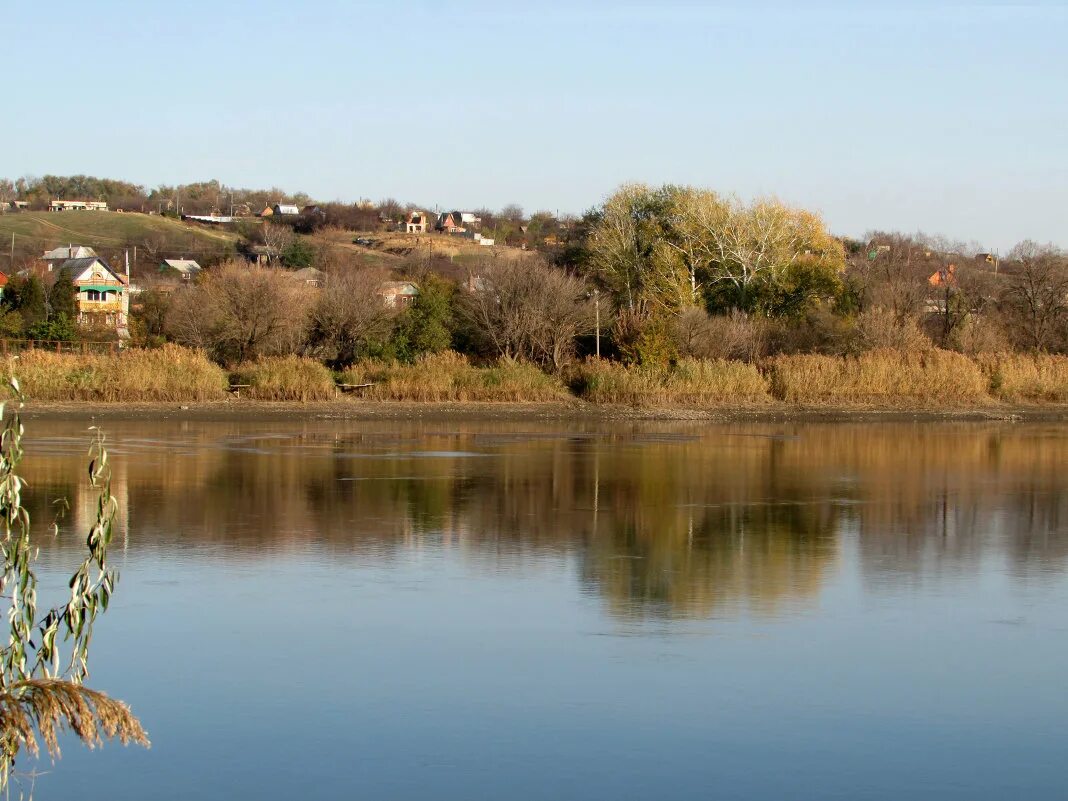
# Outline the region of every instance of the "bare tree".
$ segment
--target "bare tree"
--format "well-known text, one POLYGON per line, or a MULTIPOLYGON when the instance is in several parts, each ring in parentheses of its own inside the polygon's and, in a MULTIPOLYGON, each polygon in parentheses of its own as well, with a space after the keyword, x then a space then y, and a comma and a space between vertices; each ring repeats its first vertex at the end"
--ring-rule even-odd
POLYGON ((524 219, 524 209, 518 204, 513 203, 505 206, 501 209, 497 216, 501 219, 507 220, 516 224, 521 224, 524 219))
POLYGON ((168 316, 168 331, 181 344, 210 349, 218 360, 225 362, 240 361, 258 356, 293 352, 302 347, 305 337, 307 309, 316 292, 283 271, 231 262, 206 274, 198 285, 175 294, 168 316))
POLYGON ((310 348, 336 368, 346 367, 365 354, 370 346, 387 338, 391 332, 399 310, 387 306, 378 292, 387 274, 378 270, 347 269, 330 273, 316 303, 311 307, 308 339, 310 348))
POLYGON ((888 309, 902 323, 907 320, 918 320, 922 314, 931 291, 929 278, 941 269, 943 265, 935 253, 923 245, 904 235, 875 233, 870 235, 869 244, 850 265, 850 271, 862 295, 862 302, 865 307, 888 309))
POLYGON ((1029 348, 1045 351, 1064 343, 1068 321, 1068 262, 1064 253, 1050 245, 1040 245, 1030 240, 1017 245, 1009 254, 1010 269, 1014 271, 1005 293, 1004 299, 1011 322, 1022 344, 1029 348))
POLYGON ((274 224, 268 222, 263 224, 261 234, 270 261, 275 261, 280 259, 282 253, 293 243, 295 236, 293 230, 288 225, 274 224))
POLYGON ((575 338, 592 330, 592 312, 585 286, 581 281, 538 260, 488 261, 482 268, 473 291, 461 301, 461 312, 485 350, 503 358, 524 358, 561 368, 573 356, 575 338))

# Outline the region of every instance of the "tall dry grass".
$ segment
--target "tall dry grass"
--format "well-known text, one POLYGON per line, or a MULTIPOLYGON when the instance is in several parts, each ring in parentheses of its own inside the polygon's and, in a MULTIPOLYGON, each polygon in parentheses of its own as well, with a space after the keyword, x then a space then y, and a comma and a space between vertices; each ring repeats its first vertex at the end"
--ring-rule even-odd
POLYGON ((494 366, 476 368, 463 356, 452 351, 420 358, 413 364, 389 362, 363 362, 342 373, 341 381, 353 384, 374 383, 361 397, 379 400, 430 402, 540 402, 566 400, 569 396, 562 382, 529 363, 503 361, 494 366))
POLYGON ((794 355, 774 357, 763 364, 774 398, 789 403, 805 405, 864 405, 897 406, 904 405, 947 406, 976 405, 988 402, 988 380, 975 362, 958 353, 932 348, 920 351, 874 350, 855 356, 794 355))
POLYGON ((47 401, 158 402, 206 401, 224 398, 228 380, 224 371, 205 357, 202 352, 173 345, 167 345, 159 349, 126 351, 116 354, 59 354, 38 350, 25 351, 11 364, 10 371, 17 375, 27 399, 47 401))
POLYGON ((312 359, 291 355, 287 356, 265 357, 238 365, 232 372, 233 383, 250 385, 243 392, 247 397, 260 400, 305 402, 331 399, 336 395, 335 383, 332 373, 321 363, 312 359))
POLYGON ((1019 402, 1068 403, 1068 357, 1044 354, 984 353, 974 358, 988 379, 990 394, 1001 400, 1019 402))
POLYGON ((756 404, 769 402, 768 382, 754 366, 739 361, 683 359, 670 369, 653 370, 635 366, 628 367, 616 362, 591 360, 575 368, 572 374, 572 383, 579 395, 590 402, 648 406, 712 406, 730 404, 756 404))

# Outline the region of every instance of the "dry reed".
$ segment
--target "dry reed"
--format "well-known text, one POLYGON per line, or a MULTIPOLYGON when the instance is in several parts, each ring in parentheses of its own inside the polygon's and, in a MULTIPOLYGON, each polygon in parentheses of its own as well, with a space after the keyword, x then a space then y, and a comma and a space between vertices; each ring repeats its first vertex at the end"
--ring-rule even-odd
POLYGON ((54 758, 60 755, 58 734, 67 729, 91 749, 102 744, 103 739, 117 739, 124 745, 134 742, 147 747, 150 743, 144 729, 125 703, 72 682, 58 679, 29 679, 13 685, 10 691, 0 694, 0 729, 4 734, 4 746, 8 753, 15 753, 23 747, 33 756, 39 755, 38 731, 50 756, 54 758))
POLYGON ((374 362, 359 363, 342 374, 342 382, 354 384, 373 383, 361 397, 378 400, 426 402, 544 402, 568 399, 567 390, 558 379, 545 373, 536 366, 528 363, 503 360, 495 366, 479 367, 471 365, 465 357, 452 351, 420 358, 413 364, 374 362))
POLYGON ((739 361, 683 359, 667 371, 625 366, 615 362, 591 360, 574 369, 572 382, 581 397, 593 403, 626 404, 636 406, 711 406, 731 404, 757 404, 769 402, 768 383, 754 366, 739 361))
POLYGON ((987 393, 988 382, 977 363, 958 353, 931 348, 918 351, 874 350, 857 356, 841 357, 808 354, 775 357, 766 361, 763 368, 770 381, 772 393, 777 400, 800 405, 870 405, 893 406, 910 405, 929 406, 936 405, 953 406, 981 404, 989 400, 987 393))
POLYGON ((976 356, 975 360, 989 380, 989 391, 995 397, 1004 401, 1047 403, 1068 403, 1068 357, 1044 354, 987 353, 976 356))
POLYGON ((331 399, 336 395, 336 386, 332 373, 321 363, 312 359, 291 355, 275 357, 265 357, 253 362, 247 362, 236 367, 232 376, 235 383, 250 385, 244 393, 250 398, 259 400, 304 402, 331 399))
POLYGON ((198 351, 173 345, 167 345, 160 349, 124 351, 116 354, 58 354, 40 350, 24 351, 13 367, 17 373, 24 392, 29 399, 45 401, 160 402, 200 401, 224 398, 227 382, 225 373, 198 351))

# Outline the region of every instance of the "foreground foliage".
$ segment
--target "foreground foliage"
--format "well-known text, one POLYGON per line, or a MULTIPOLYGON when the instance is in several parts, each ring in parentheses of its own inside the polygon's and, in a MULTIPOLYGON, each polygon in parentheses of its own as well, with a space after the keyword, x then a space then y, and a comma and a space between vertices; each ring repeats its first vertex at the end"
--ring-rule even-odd
POLYGON ((20 386, 14 378, 9 382, 19 406, 9 415, 7 403, 0 403, 0 559, 0 596, 5 601, 9 631, 7 643, 0 651, 0 791, 6 790, 17 758, 24 749, 32 756, 38 756, 42 745, 53 759, 60 755, 58 733, 69 730, 87 746, 96 747, 104 738, 149 745, 147 735, 126 704, 82 685, 89 674, 88 659, 93 627, 98 615, 106 611, 118 576, 107 564, 107 551, 112 538, 116 502, 110 492, 110 468, 102 434, 98 431, 90 451, 89 480, 99 493, 95 517, 86 540, 88 552, 69 580, 69 601, 40 612, 37 603, 37 578, 34 567, 38 551, 32 539, 30 516, 22 504, 23 481, 16 471, 23 457, 20 386), (68 643, 69 653, 64 657, 62 642, 68 643))

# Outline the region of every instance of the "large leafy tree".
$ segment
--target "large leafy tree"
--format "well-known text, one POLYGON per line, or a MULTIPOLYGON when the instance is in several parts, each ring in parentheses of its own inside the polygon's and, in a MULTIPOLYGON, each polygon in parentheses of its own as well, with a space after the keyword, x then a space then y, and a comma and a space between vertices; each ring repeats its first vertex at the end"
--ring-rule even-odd
POLYGON ((630 184, 622 187, 606 201, 588 236, 586 263, 590 271, 613 295, 619 308, 640 316, 660 311, 677 309, 685 293, 679 290, 687 282, 678 259, 669 246, 668 222, 671 211, 671 197, 668 191, 654 190, 642 184, 630 184))

